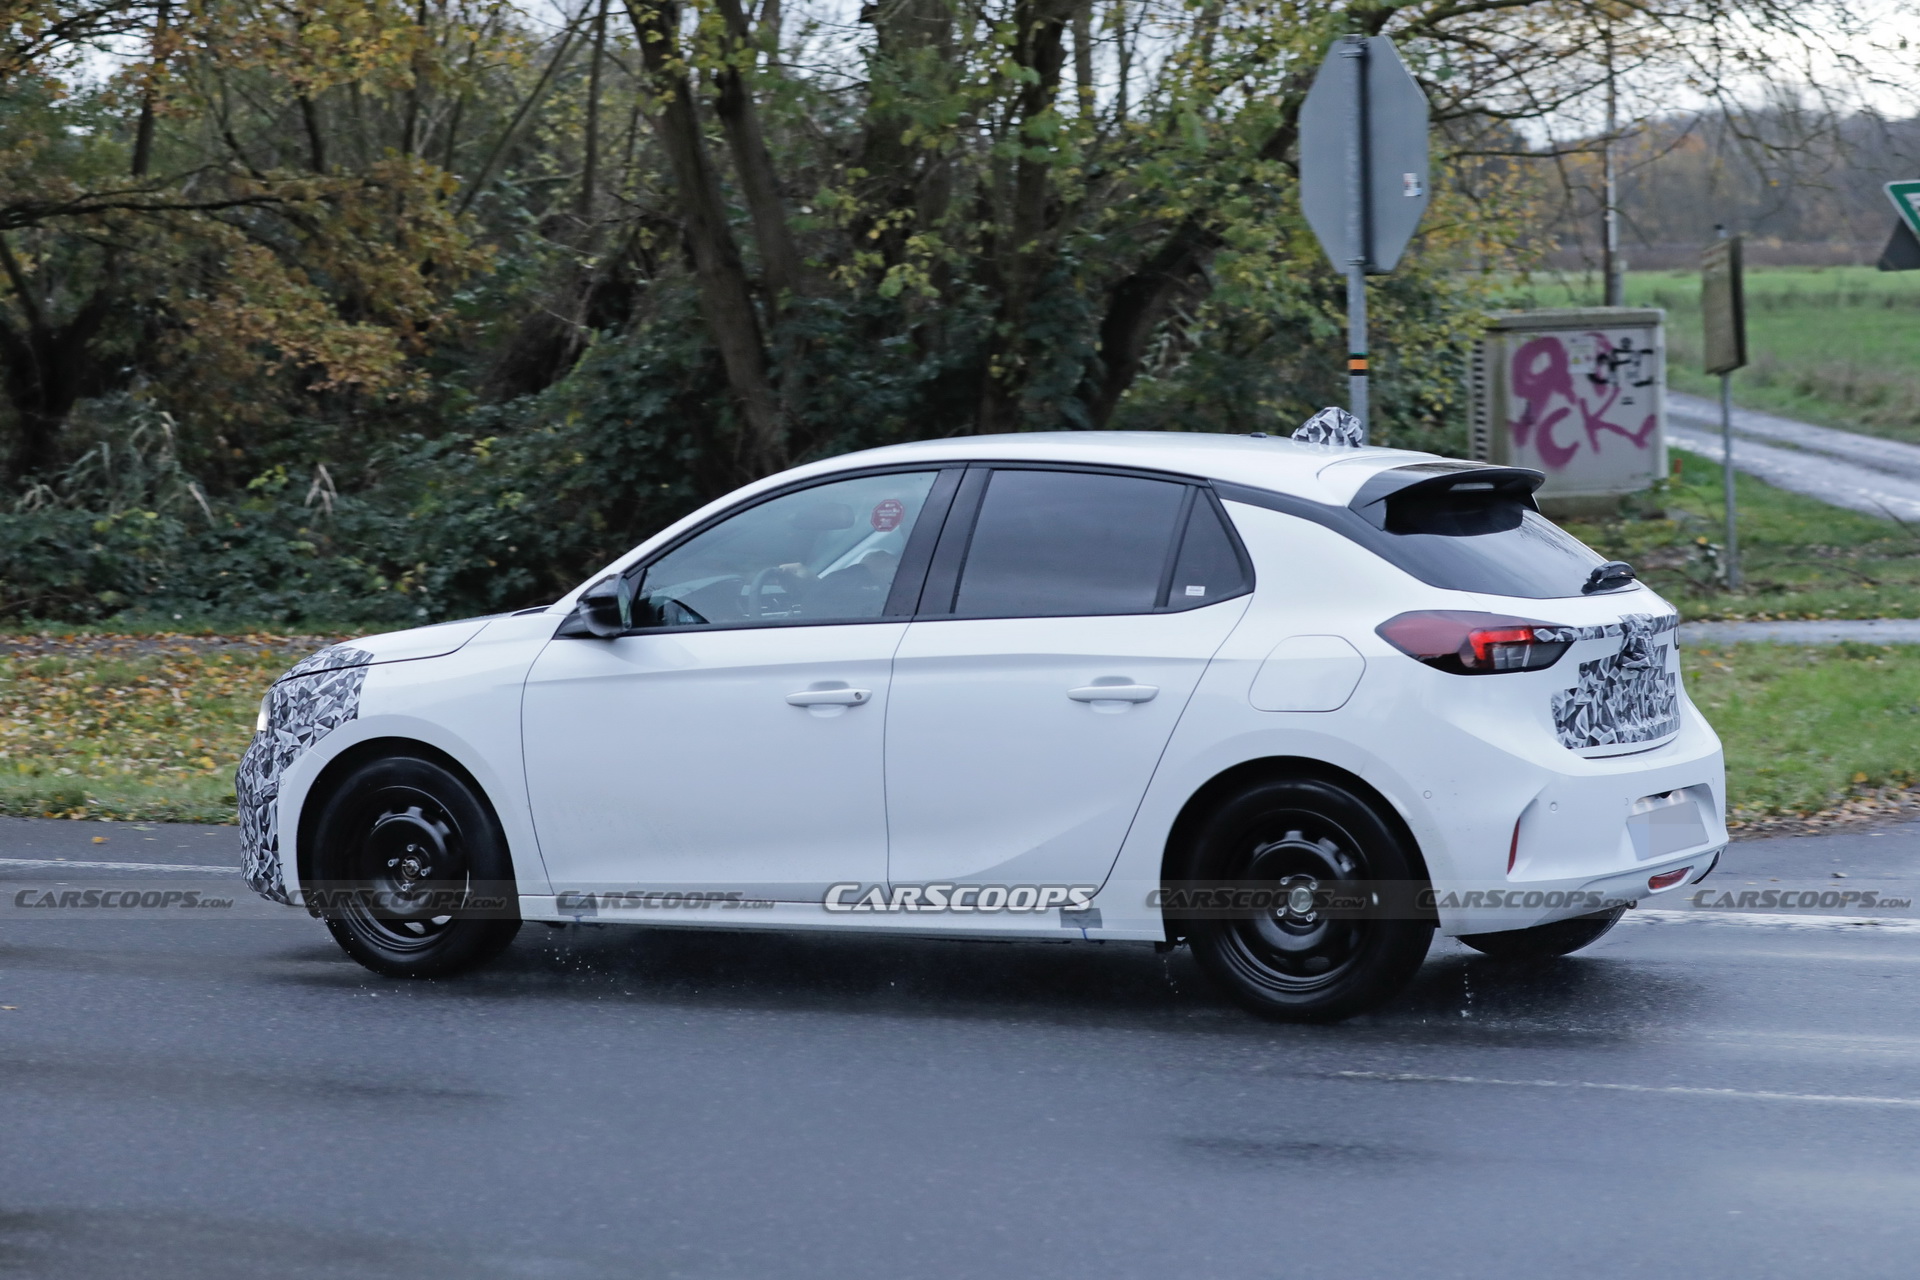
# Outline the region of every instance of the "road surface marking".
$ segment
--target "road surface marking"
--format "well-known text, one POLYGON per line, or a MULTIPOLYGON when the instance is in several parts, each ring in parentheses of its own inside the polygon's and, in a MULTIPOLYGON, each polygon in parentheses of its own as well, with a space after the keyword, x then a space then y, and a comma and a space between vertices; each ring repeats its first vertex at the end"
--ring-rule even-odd
POLYGON ((1340 1071, 1331 1074, 1334 1078, 1386 1082, 1439 1083, 1525 1088, 1590 1090, 1767 1101, 1859 1105, 1904 1108, 1920 1108, 1920 1098, 1811 1094, 1689 1086, 1658 1086, 1581 1081, 1519 1080, 1400 1072, 1340 1071))
POLYGON ((239 874, 238 867, 134 862, 0 858, 0 870, 18 869, 24 870, 123 871, 193 872, 222 875, 239 874))

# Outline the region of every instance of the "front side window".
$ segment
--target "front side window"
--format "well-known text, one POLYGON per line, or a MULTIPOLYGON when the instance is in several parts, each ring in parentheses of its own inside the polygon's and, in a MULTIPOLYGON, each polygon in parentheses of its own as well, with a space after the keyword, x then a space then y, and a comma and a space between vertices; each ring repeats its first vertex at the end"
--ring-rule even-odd
POLYGON ((928 471, 867 476, 827 483, 762 502, 702 532, 647 566, 635 590, 633 624, 637 627, 684 627, 851 622, 881 618, 908 539, 938 473, 928 471))
POLYGON ((1007 469, 994 471, 984 494, 960 576, 954 611, 960 617, 1033 617, 1152 613, 1160 603, 1191 485, 1129 476, 1065 471, 1007 469))

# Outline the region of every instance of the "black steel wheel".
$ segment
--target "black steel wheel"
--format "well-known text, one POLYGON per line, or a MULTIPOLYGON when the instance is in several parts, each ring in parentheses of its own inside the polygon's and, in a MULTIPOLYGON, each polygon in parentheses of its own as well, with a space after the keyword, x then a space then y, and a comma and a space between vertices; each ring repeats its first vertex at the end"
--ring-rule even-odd
POLYGON ((1412 910, 1419 871, 1400 834, 1364 800, 1338 784, 1316 779, 1275 779, 1251 786, 1218 805, 1198 830, 1188 862, 1189 883, 1206 893, 1214 886, 1232 886, 1233 906, 1185 922, 1185 933, 1198 961, 1239 1003, 1264 1016, 1293 1021, 1335 1021, 1376 1007, 1403 988, 1421 964, 1430 945, 1433 921, 1412 910))
POLYGON ((465 780, 435 761, 395 755, 363 763, 332 793, 316 824, 315 884, 325 925, 348 955, 376 972, 395 977, 439 977, 468 970, 494 957, 512 941, 520 926, 511 863, 503 833, 492 810, 465 780))
POLYGON ((1590 945, 1610 930, 1621 918, 1626 908, 1621 906, 1582 916, 1523 929, 1459 936, 1458 941, 1491 957, 1504 960, 1539 960, 1564 956, 1590 945))

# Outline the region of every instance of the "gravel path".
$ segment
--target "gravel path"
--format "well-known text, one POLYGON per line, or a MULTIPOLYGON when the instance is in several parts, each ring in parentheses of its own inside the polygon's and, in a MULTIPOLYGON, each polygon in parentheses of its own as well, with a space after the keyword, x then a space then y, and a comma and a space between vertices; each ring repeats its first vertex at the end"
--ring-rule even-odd
POLYGON ((1807 645, 1828 645, 1849 641, 1872 644, 1920 644, 1920 619, 1871 619, 1865 620, 1797 621, 1735 621, 1686 623, 1679 629, 1681 645, 1765 642, 1807 645))
MULTIPOLYGON (((1910 523, 1920 523, 1920 446, 1835 430, 1737 407, 1733 412, 1735 468, 1776 486, 1846 508, 1910 523)), ((1668 391, 1668 443, 1718 462, 1722 456, 1718 403, 1709 398, 1668 391)))

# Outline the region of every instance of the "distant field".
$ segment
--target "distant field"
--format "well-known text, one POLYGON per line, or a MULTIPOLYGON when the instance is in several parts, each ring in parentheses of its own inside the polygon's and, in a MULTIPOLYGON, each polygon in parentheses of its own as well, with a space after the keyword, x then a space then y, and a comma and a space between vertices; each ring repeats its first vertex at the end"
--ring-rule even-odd
MULTIPOLYGON (((1831 426, 1920 443, 1920 272, 1884 273, 1865 267, 1751 269, 1747 275, 1750 366, 1734 375, 1734 403, 1831 426)), ((1694 271, 1628 273, 1628 304, 1658 306, 1668 310, 1669 383, 1676 390, 1717 395, 1718 380, 1700 372, 1701 334, 1698 275, 1694 271)), ((1531 305, 1562 306, 1597 302, 1592 283, 1573 276, 1557 282, 1542 274, 1533 281, 1531 305)))

